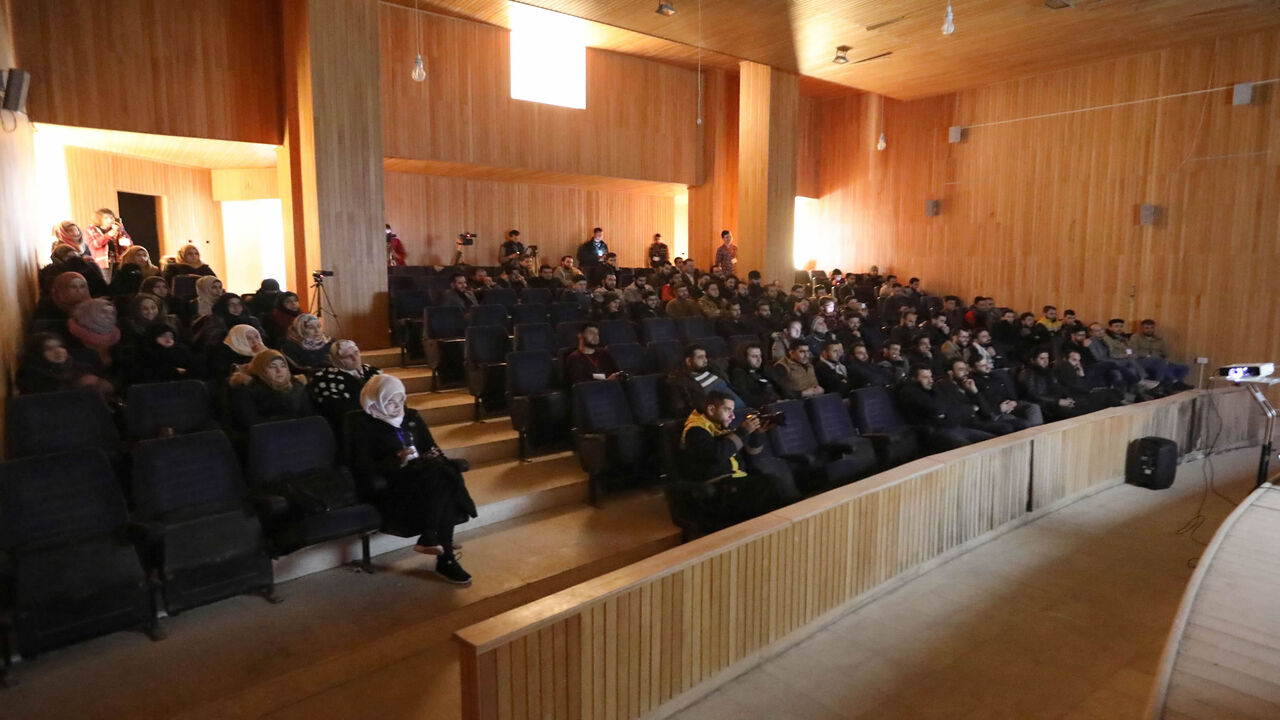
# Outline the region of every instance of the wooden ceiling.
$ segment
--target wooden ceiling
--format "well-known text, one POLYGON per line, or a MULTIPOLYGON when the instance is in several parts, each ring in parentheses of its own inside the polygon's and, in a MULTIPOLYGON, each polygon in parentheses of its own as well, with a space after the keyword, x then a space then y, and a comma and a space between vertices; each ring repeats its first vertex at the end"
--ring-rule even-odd
MULTIPOLYGON (((799 73, 808 78, 904 99, 926 97, 1192 40, 1280 25, 1280 0, 1048 0, 1064 7, 1050 10, 1045 0, 952 0, 956 32, 944 37, 940 31, 947 0, 701 0, 701 23, 698 0, 671 0, 678 12, 670 17, 655 14, 657 0, 524 0, 528 4, 592 20, 590 46, 684 64, 695 62, 700 44, 706 66, 733 68, 740 58, 799 73), (831 61, 838 45, 850 46, 850 64, 836 65, 831 61)), ((423 9, 508 27, 506 0, 418 0, 423 9)), ((834 95, 832 88, 811 82, 804 88, 808 95, 834 95)), ((412 7, 415 0, 386 0, 412 7)))
POLYGON ((138 133, 37 123, 35 129, 37 138, 48 137, 68 146, 81 147, 187 167, 216 169, 276 167, 278 146, 268 144, 138 133))

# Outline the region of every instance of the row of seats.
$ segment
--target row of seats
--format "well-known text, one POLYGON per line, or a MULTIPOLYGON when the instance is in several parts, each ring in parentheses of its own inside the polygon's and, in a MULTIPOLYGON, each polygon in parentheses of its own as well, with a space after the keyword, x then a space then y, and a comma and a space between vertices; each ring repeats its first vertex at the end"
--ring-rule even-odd
MULTIPOLYGON (((253 426, 243 469, 228 437, 217 429, 141 440, 130 448, 128 465, 112 459, 105 448, 80 446, 10 460, 0 467, 0 582, 9 591, 3 599, 6 662, 10 635, 24 658, 89 637, 131 627, 142 627, 158 639, 157 611, 161 608, 172 614, 240 593, 257 592, 274 601, 272 559, 317 543, 359 535, 363 541, 363 568, 370 569, 368 538, 383 524, 379 510, 358 491, 354 477, 339 464, 337 443, 327 422, 318 416, 253 426)), ((69 435, 76 429, 74 418, 52 412, 69 435)), ((32 396, 50 401, 52 408, 69 392, 32 396)), ((10 424, 10 439, 29 430, 10 424)))

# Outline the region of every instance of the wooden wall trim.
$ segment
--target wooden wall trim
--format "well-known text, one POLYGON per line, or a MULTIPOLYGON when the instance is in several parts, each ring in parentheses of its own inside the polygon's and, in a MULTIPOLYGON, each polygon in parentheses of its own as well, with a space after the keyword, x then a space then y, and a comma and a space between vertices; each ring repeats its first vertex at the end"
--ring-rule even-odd
MULTIPOLYGON (((1122 480, 1125 443, 1153 433, 1186 439, 1193 431, 1192 416, 1207 394, 1193 392, 1068 420, 917 461, 711 535, 457 632, 464 668, 464 718, 498 718, 500 706, 575 718, 636 718, 677 709, 683 696, 706 692, 812 628, 816 622, 851 608, 898 578, 1071 501, 1122 480), (1054 474, 1035 461, 1044 446, 1055 444, 1072 449, 1054 474), (513 658, 522 657, 527 678, 512 683, 513 658), (1029 493, 1046 493, 1045 501, 1028 510, 1029 493), (554 707, 541 705, 544 698, 554 698, 554 707), (547 641, 556 652, 540 652, 547 641)), ((1226 404, 1251 403, 1249 396, 1237 390, 1215 399, 1226 404)))

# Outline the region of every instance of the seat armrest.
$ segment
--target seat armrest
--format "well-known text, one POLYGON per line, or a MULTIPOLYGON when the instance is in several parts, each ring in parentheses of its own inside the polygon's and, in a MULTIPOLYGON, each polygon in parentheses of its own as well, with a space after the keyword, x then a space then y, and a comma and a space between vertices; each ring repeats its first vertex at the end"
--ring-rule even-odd
POLYGON ((452 464, 459 473, 463 473, 469 471, 471 467, 468 460, 461 458, 456 459, 452 458, 447 458, 447 461, 452 464))
POLYGON ((262 492, 253 494, 250 499, 256 513, 261 517, 268 518, 281 517, 289 511, 289 500, 282 495, 262 492))
POLYGON ((819 447, 823 452, 839 456, 852 454, 854 451, 854 445, 850 443, 835 442, 822 445, 819 447))
POLYGON ((789 462, 809 468, 819 464, 817 460, 813 455, 803 453, 799 454, 781 454, 778 456, 789 462))
POLYGON ((608 445, 607 436, 603 433, 593 433, 574 430, 574 442, 582 469, 589 474, 598 473, 608 465, 607 450, 608 445))

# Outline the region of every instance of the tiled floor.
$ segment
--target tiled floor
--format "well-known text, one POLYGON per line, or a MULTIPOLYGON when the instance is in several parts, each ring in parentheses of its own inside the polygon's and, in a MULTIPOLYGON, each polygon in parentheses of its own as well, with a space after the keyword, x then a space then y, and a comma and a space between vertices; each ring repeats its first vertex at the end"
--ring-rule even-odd
MULTIPOLYGON (((1157 492, 1126 486, 1110 489, 1013 531, 917 579, 828 626, 805 641, 733 681, 676 716, 683 720, 746 718, 1009 719, 1121 720, 1141 717, 1168 629, 1202 546, 1177 530, 1196 514, 1204 486, 1202 462, 1181 466, 1173 489, 1157 492)), ((1237 502, 1251 491, 1258 450, 1248 449, 1214 456, 1215 488, 1237 502)), ((1209 493, 1197 539, 1206 542, 1233 506, 1209 493)))

